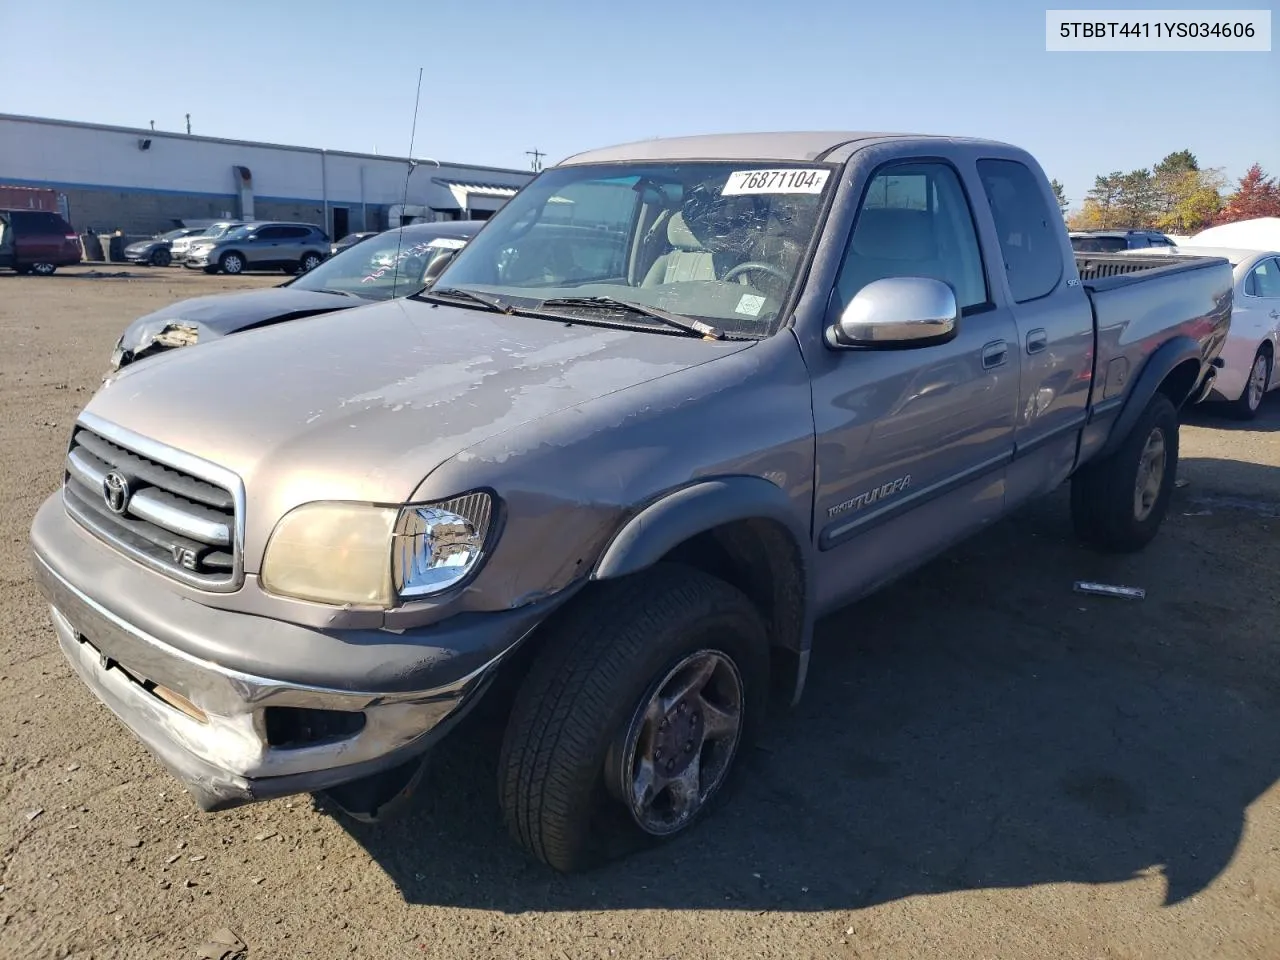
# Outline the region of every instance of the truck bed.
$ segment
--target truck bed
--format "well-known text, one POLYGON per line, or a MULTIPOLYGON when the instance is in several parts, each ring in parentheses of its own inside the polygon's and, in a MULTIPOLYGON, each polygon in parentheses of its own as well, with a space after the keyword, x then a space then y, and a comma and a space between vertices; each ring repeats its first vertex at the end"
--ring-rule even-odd
POLYGON ((1085 253, 1076 253, 1075 260, 1080 278, 1088 290, 1104 290, 1174 274, 1209 268, 1215 265, 1228 263, 1224 258, 1176 254, 1152 255, 1137 255, 1122 253, 1085 253))

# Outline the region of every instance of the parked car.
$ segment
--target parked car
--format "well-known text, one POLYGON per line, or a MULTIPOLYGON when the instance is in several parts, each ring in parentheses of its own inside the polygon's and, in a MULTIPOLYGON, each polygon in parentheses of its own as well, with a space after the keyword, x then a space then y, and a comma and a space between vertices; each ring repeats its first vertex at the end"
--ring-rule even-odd
POLYGON ((261 222, 236 227, 215 238, 199 238, 191 246, 184 265, 211 273, 220 272, 233 275, 249 270, 282 269, 287 273, 307 272, 319 265, 329 255, 329 239, 318 226, 303 223, 261 222))
POLYGON ((78 233, 59 213, 33 210, 0 210, 0 267, 6 267, 22 274, 52 275, 58 267, 79 264, 83 258, 78 233))
POLYGON ((1092 231, 1074 231, 1070 233, 1071 245, 1076 252, 1118 252, 1126 250, 1156 247, 1168 249, 1175 246, 1172 240, 1165 234, 1147 230, 1094 230, 1092 231))
POLYGON ((186 237, 193 237, 204 232, 205 227, 182 227, 127 245, 124 249, 125 258, 128 262, 148 264, 159 267, 167 267, 172 263, 171 248, 173 241, 186 237))
POLYGON ((339 252, 349 247, 375 236, 379 235, 379 231, 361 231, 363 232, 349 233, 344 236, 330 245, 330 256, 336 255, 339 252))
MULTIPOLYGON (((1234 276, 1232 319, 1228 336, 1220 358, 1222 362, 1213 387, 1205 400, 1225 404, 1228 411, 1238 419, 1250 420, 1256 417, 1266 393, 1280 386, 1280 375, 1276 372, 1277 358, 1280 354, 1280 252, 1233 248, 1192 246, 1177 249, 1176 256, 1221 257, 1231 262, 1234 276)), ((1134 254, 1157 255, 1162 251, 1134 251, 1134 254)))
POLYGON ((177 347, 206 343, 240 331, 346 309, 419 291, 483 224, 477 221, 451 221, 403 227, 375 235, 377 239, 355 248, 350 247, 306 273, 273 288, 206 296, 179 301, 135 320, 117 341, 109 364, 112 370, 177 347))
POLYGON ((186 237, 175 239, 170 245, 171 263, 184 263, 192 246, 199 240, 216 240, 231 230, 243 225, 247 222, 240 220, 225 220, 215 222, 207 226, 202 232, 186 237))
POLYGON ((1176 483, 1180 407, 1211 387, 1233 304, 1231 266, 1217 257, 1164 263, 1102 253, 1075 260, 1048 179, 1032 155, 999 142, 908 135, 784 133, 656 139, 580 154, 540 173, 492 217, 423 293, 171 353, 121 371, 91 398, 70 433, 64 485, 37 510, 30 533, 35 579, 51 604, 57 640, 77 673, 209 810, 310 790, 355 815, 375 819, 417 782, 427 752, 478 702, 500 703, 508 718, 498 777, 501 811, 516 843, 558 870, 577 870, 617 852, 684 834, 709 809, 767 717, 771 692, 794 704, 805 686, 815 619, 922 564, 958 540, 1070 480, 1073 524, 1083 540, 1105 551, 1136 552, 1156 538, 1176 483), (545 252, 536 225, 561 225, 592 220, 605 255, 591 257, 587 230, 545 252), (612 255, 616 232, 626 237, 623 262, 612 255))

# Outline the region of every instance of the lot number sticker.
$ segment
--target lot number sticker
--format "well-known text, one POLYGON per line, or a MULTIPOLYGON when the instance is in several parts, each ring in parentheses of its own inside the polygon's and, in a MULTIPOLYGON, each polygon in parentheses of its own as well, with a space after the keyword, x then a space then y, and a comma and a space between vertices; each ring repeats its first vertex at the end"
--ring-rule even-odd
POLYGON ((730 174, 721 195, 772 194, 820 194, 831 172, 824 169, 788 169, 736 171, 730 174))

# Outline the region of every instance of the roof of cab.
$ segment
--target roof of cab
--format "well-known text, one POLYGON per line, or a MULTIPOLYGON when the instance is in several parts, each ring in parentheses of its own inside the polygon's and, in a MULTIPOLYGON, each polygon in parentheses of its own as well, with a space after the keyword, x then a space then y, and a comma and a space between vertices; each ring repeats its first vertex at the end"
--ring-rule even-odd
POLYGON ((578 153, 562 160, 559 165, 613 162, 688 159, 804 161, 844 161, 853 150, 869 141, 894 140, 939 140, 1009 149, 1011 145, 987 140, 921 134, 859 131, 792 131, 701 135, 643 140, 578 153))

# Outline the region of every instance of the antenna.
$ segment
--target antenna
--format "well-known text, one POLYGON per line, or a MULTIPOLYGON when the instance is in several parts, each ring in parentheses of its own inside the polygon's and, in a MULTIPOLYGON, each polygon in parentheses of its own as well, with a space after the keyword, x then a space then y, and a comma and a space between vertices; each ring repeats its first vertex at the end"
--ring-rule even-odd
MULTIPOLYGON (((401 215, 402 221, 407 200, 410 177, 417 165, 417 161, 413 157, 414 148, 416 139, 416 124, 418 116, 423 68, 419 67, 417 87, 408 156, 408 168, 405 179, 401 208, 401 215)), ((395 299, 400 272, 400 259, 403 236, 403 222, 397 231, 397 240, 396 257, 393 263, 393 284, 390 298, 395 299)))
POLYGON ((541 171, 542 167, 541 159, 547 155, 536 148, 530 151, 525 151, 526 155, 532 156, 531 167, 532 171, 536 173, 541 171))

